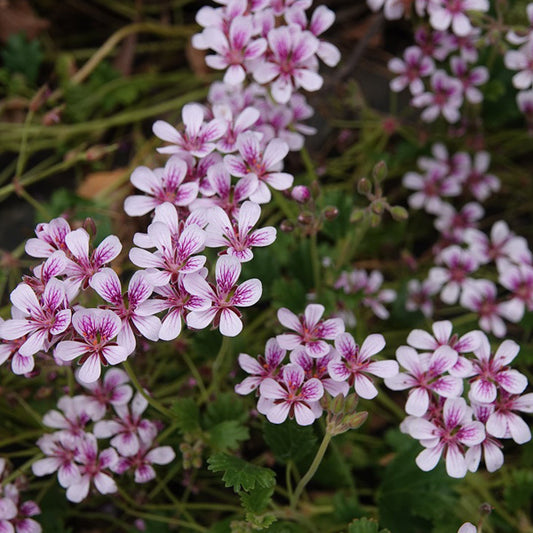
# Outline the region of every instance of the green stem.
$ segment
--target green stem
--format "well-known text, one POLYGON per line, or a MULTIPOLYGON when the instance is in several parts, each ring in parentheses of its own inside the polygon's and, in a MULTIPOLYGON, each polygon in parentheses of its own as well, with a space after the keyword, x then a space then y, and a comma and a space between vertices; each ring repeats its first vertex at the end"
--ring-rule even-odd
POLYGON ((316 294, 318 296, 321 291, 321 269, 320 258, 318 253, 317 240, 317 232, 314 230, 310 237, 310 247, 313 276, 316 294))
POLYGON ((326 432, 318 450, 308 470, 297 485, 290 503, 290 506, 293 510, 296 506, 305 487, 315 474, 319 466, 322 461, 331 439, 332 435, 328 432, 326 432))
POLYGON ((26 158, 27 148, 28 132, 29 126, 33 117, 34 113, 31 108, 27 113, 23 128, 21 143, 19 151, 19 155, 17 161, 16 170, 16 174, 15 174, 17 178, 21 176, 26 162, 27 156, 26 158))
POLYGON ((286 466, 286 470, 285 474, 287 491, 288 493, 289 501, 292 501, 293 495, 293 491, 291 475, 292 466, 293 464, 291 460, 288 460, 286 466))
POLYGON ((147 401, 151 406, 165 416, 170 419, 174 418, 170 410, 165 407, 158 401, 150 396, 142 386, 138 380, 128 360, 123 362, 124 368, 133 384, 137 390, 147 401))
POLYGON ((201 392, 201 398, 208 398, 209 394, 206 388, 202 378, 196 366, 192 360, 185 351, 182 355, 184 360, 186 363, 191 373, 196 380, 199 388, 201 392))
POLYGON ((4 439, 0 441, 0 448, 2 448, 15 443, 26 440, 32 440, 42 436, 43 432, 40 430, 32 430, 23 433, 19 433, 10 437, 4 439))
POLYGON ((306 148, 304 146, 301 150, 301 155, 304 165, 306 169, 309 180, 309 184, 313 183, 313 181, 317 181, 318 179, 315 168, 314 164, 306 148))
POLYGON ((230 345, 230 338, 224 336, 218 353, 213 363, 212 370, 212 381, 210 386, 200 398, 200 403, 206 402, 213 393, 218 392, 219 385, 222 378, 222 368, 224 364, 224 360, 227 352, 230 345))
MULTIPOLYGON (((71 77, 70 82, 73 85, 78 85, 86 79, 102 61, 106 56, 110 54, 120 41, 132 34, 139 33, 149 33, 158 34, 164 36, 172 36, 179 35, 188 38, 195 30, 194 26, 184 27, 175 27, 148 22, 131 24, 120 29, 110 36, 107 40, 78 71, 71 77)), ((58 89, 52 93, 48 99, 49 102, 53 102, 59 99, 63 94, 63 89, 58 89)))
POLYGON ((31 467, 31 465, 45 457, 41 452, 37 455, 32 457, 18 468, 12 472, 7 477, 3 479, 1 483, 2 487, 6 486, 8 484, 15 479, 24 473, 31 467))

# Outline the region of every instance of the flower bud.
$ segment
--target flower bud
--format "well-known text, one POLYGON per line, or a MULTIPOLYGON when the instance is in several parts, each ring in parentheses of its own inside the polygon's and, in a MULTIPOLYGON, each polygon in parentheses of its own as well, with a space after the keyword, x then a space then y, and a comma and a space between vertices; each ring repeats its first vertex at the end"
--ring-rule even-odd
POLYGON ((481 515, 488 515, 492 513, 493 508, 489 503, 485 502, 481 504, 479 508, 479 511, 481 515))
POLYGON ((84 221, 83 223, 83 227, 91 237, 95 237, 93 236, 96 235, 97 230, 96 225, 94 221, 91 217, 87 217, 84 221))
POLYGON ((400 206, 394 206, 389 209, 391 215, 394 220, 399 221, 403 221, 408 219, 408 212, 404 207, 400 206))
POLYGON ((294 224, 288 220, 283 220, 280 225, 280 230, 285 233, 290 233, 294 231, 294 224))
POLYGON ((372 202, 371 206, 372 212, 378 215, 382 215, 384 211, 386 205, 384 201, 380 200, 375 200, 377 201, 372 202))
POLYGON ((371 192, 372 188, 372 186, 369 180, 368 179, 363 177, 358 181, 357 185, 357 189, 358 193, 363 195, 367 195, 371 192))
POLYGON ((344 404, 344 408, 345 412, 350 413, 354 412, 357 406, 358 402, 358 396, 355 394, 349 394, 345 399, 344 404))
POLYGON ((338 208, 335 206, 328 206, 324 209, 323 214, 325 219, 329 221, 331 221, 338 217, 339 212, 338 208))
POLYGON ((345 424, 351 429, 356 429, 360 427, 364 423, 368 417, 368 412, 363 411, 361 412, 353 413, 344 417, 343 422, 345 424))
POLYGON ((293 187, 291 193, 291 197, 296 201, 300 203, 305 203, 309 200, 311 195, 310 191, 308 187, 301 185, 293 187))
POLYGON ((340 414, 343 411, 344 407, 344 398, 342 394, 338 394, 333 400, 331 403, 331 411, 336 414, 340 414))
POLYGON ((312 213, 308 211, 303 211, 305 212, 300 213, 298 217, 298 221, 300 224, 308 226, 309 225, 313 222, 314 218, 313 214, 312 213))
POLYGON ((359 208, 355 208, 352 212, 350 216, 350 221, 351 223, 355 223, 359 222, 364 218, 365 214, 364 210, 359 208))
POLYGON ((370 216, 370 223, 371 227, 375 228, 375 227, 379 226, 379 225, 381 221, 381 217, 379 214, 375 213, 371 213, 370 216))
POLYGON ((374 167, 372 173, 373 178, 376 183, 380 183, 386 178, 388 171, 386 163, 383 161, 379 161, 374 167))

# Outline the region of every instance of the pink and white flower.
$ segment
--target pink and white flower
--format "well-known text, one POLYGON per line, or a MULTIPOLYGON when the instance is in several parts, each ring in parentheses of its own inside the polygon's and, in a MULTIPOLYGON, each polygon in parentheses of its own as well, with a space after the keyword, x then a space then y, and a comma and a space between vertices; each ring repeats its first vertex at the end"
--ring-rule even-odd
POLYGON ((443 302, 450 305, 458 301, 461 291, 470 280, 469 275, 477 270, 480 265, 474 255, 456 245, 452 245, 442 251, 439 258, 445 266, 441 267, 434 267, 430 269, 428 277, 431 281, 441 286, 440 297, 443 302))
POLYGON ((533 82, 533 39, 529 38, 518 50, 511 50, 507 51, 504 57, 505 66, 510 70, 519 71, 518 73, 514 75, 512 80, 515 87, 520 90, 527 90, 532 88, 533 82))
POLYGON ((156 247, 157 252, 150 252, 141 248, 133 247, 129 253, 130 260, 137 266, 147 269, 147 281, 157 287, 166 285, 171 281, 176 281, 180 274, 187 274, 199 271, 205 265, 206 257, 202 255, 195 255, 204 249, 206 234, 197 224, 181 225, 177 228, 170 227, 165 222, 153 221, 148 228, 148 239, 150 244, 146 245, 156 247), (177 235, 172 230, 179 230, 177 235))
POLYGON ((522 444, 531 440, 531 431, 528 425, 515 411, 529 413, 533 413, 533 392, 520 396, 508 394, 501 390, 498 398, 496 399, 494 412, 489 417, 486 423, 487 433, 497 438, 511 438, 518 444, 522 444))
POLYGON ((138 307, 149 298, 153 290, 152 284, 148 281, 146 272, 140 271, 135 272, 130 280, 127 293, 123 296, 121 284, 118 276, 115 271, 109 268, 104 268, 93 276, 90 282, 91 287, 105 300, 110 303, 108 307, 121 319, 122 325, 117 337, 118 344, 125 347, 129 353, 134 351, 136 344, 135 333, 136 331, 146 338, 153 341, 158 340, 161 323, 160 319, 154 316, 139 314, 138 307))
POLYGON ((299 365, 304 371, 306 380, 314 378, 321 380, 324 390, 334 397, 340 394, 346 396, 349 391, 349 383, 344 380, 341 381, 333 379, 329 370, 329 365, 340 360, 340 355, 331 347, 330 352, 325 356, 318 358, 313 358, 309 356, 303 347, 299 346, 290 353, 290 362, 299 365))
POLYGON ((521 264, 517 266, 513 265, 509 265, 505 268, 500 268, 499 279, 499 283, 512 293, 508 305, 513 307, 517 321, 523 317, 526 307, 528 311, 533 311, 533 267, 525 264, 521 264))
POLYGON ((253 257, 252 247, 257 246, 261 247, 268 246, 273 243, 276 237, 276 229, 271 226, 251 231, 259 219, 262 210, 259 205, 250 201, 246 201, 241 205, 236 221, 232 222, 226 213, 219 207, 215 207, 210 210, 208 215, 209 223, 206 229, 207 236, 206 241, 206 247, 223 247, 228 255, 234 256, 241 262, 250 261, 253 257))
POLYGON ((35 462, 32 466, 33 474, 39 477, 51 474, 57 472, 58 481, 61 486, 65 488, 78 481, 80 477, 80 471, 75 459, 77 454, 77 450, 79 445, 79 438, 83 438, 83 434, 76 438, 72 438, 62 431, 56 433, 43 435, 36 443, 46 457, 35 462))
POLYGON ((437 70, 431 77, 430 82, 431 86, 431 90, 415 96, 411 102, 414 107, 421 108, 425 108, 421 115, 422 120, 426 122, 434 122, 441 114, 449 123, 454 123, 458 121, 460 117, 460 108, 463 103, 463 90, 461 82, 457 79, 448 75, 444 70, 437 70))
POLYGON ((128 457, 135 455, 139 452, 141 445, 150 446, 157 435, 157 428, 154 423, 147 419, 143 419, 141 416, 148 406, 148 401, 138 392, 133 398, 131 405, 123 404, 119 405, 115 404, 114 409, 117 416, 109 420, 101 420, 95 423, 93 430, 94 435, 99 439, 104 439, 111 438, 110 444, 114 447, 121 456, 128 457))
POLYGON ((202 276, 197 273, 185 276, 183 282, 185 289, 191 294, 210 300, 212 304, 208 309, 191 311, 187 316, 187 326, 196 329, 203 329, 213 322, 215 328, 219 328, 222 335, 232 337, 236 336, 242 331, 243 325, 241 319, 241 314, 237 307, 248 307, 254 305, 260 298, 262 291, 262 285, 259 279, 250 279, 237 286, 237 282, 241 272, 241 264, 236 257, 229 256, 222 256, 217 261, 215 271, 216 286, 209 284, 202 276))
POLYGON ((26 243, 25 250, 28 255, 39 258, 44 258, 48 257, 58 250, 67 251, 65 240, 66 235, 72 231, 69 224, 64 218, 60 217, 52 220, 48 223, 42 223, 38 224, 35 230, 37 237, 29 239, 26 243))
POLYGON ((239 366, 250 375, 243 380, 243 381, 235 386, 235 392, 242 395, 246 395, 257 389, 266 378, 275 378, 280 372, 281 368, 280 366, 286 355, 286 351, 280 347, 275 338, 271 338, 266 343, 264 356, 260 355, 254 358, 245 353, 241 353, 238 358, 239 366))
POLYGON ((227 127, 223 120, 213 119, 206 123, 204 122, 205 112, 205 108, 199 104, 191 103, 184 106, 182 110, 182 118, 184 126, 184 130, 182 134, 175 128, 166 122, 161 120, 156 121, 153 126, 153 131, 155 135, 164 141, 171 143, 170 145, 157 149, 161 153, 174 153, 187 152, 198 158, 203 158, 212 152, 216 146, 215 142, 224 134, 227 127))
POLYGON ((280 308, 277 313, 278 320, 285 327, 295 332, 278 335, 276 338, 280 346, 285 349, 292 350, 299 346, 303 346, 309 356, 316 358, 326 356, 330 350, 330 345, 325 341, 335 339, 338 335, 344 332, 345 328, 343 321, 338 318, 333 318, 325 320, 321 320, 325 310, 324 306, 320 304, 308 304, 303 315, 298 316, 286 308, 280 308))
POLYGON ((130 216, 141 216, 148 213, 163 203, 168 202, 179 207, 189 206, 197 197, 199 187, 197 181, 186 181, 187 171, 187 164, 184 159, 176 155, 169 158, 164 168, 158 168, 153 171, 144 166, 137 167, 133 172, 130 179, 133 186, 147 194, 141 195, 135 195, 127 197, 124 203, 124 210, 130 216))
POLYGON ((92 420, 101 420, 105 415, 108 407, 116 405, 126 405, 130 400, 133 393, 131 386, 128 384, 129 378, 126 372, 118 368, 112 368, 107 370, 101 382, 97 381, 90 383, 83 382, 79 377, 79 373, 76 373, 76 379, 82 386, 88 390, 89 394, 85 396, 86 412, 90 414, 92 420))
POLYGON ((54 409, 49 411, 44 415, 42 420, 44 425, 48 427, 60 430, 60 433, 74 441, 84 437, 87 426, 92 419, 93 413, 88 410, 86 398, 84 395, 71 396, 64 396, 59 399, 57 403, 58 410, 54 409))
POLYGON ((321 88, 323 80, 317 71, 317 61, 315 56, 319 47, 319 40, 309 31, 302 31, 298 25, 276 27, 269 31, 267 37, 270 53, 267 60, 260 61, 254 66, 253 75, 255 80, 261 84, 270 84, 272 96, 277 103, 284 104, 288 102, 294 90, 300 87, 308 91, 315 91, 321 88))
POLYGON ((328 370, 332 380, 339 382, 347 381, 349 385, 354 387, 356 394, 365 399, 372 399, 379 393, 368 374, 382 378, 390 378, 398 374, 399 369, 397 361, 371 361, 370 358, 380 352, 385 346, 384 337, 380 334, 373 334, 368 336, 360 347, 356 344, 352 335, 348 333, 342 333, 335 338, 335 347, 340 356, 339 360, 333 360, 328 363, 328 370))
POLYGON ((250 200, 259 203, 266 203, 270 201, 271 194, 266 184, 277 190, 284 190, 290 188, 293 182, 293 176, 285 172, 281 172, 282 162, 289 150, 288 144, 279 139, 272 139, 263 149, 256 134, 252 132, 244 132, 237 138, 237 146, 240 156, 228 155, 224 157, 224 162, 229 172, 234 176, 243 178, 253 175, 259 180, 257 190, 250 192, 250 200))
POLYGON ((494 403, 497 397, 498 389, 503 389, 507 395, 520 395, 527 386, 527 378, 517 370, 509 368, 509 363, 514 360, 520 349, 518 344, 511 340, 505 340, 493 355, 488 339, 485 335, 481 335, 481 345, 473 351, 476 358, 473 362, 474 376, 470 379, 471 384, 469 394, 469 398, 473 401, 484 404, 494 403))
POLYGON ((12 362, 13 371, 18 374, 30 372, 34 366, 34 361, 32 356, 42 349, 47 349, 53 341, 53 337, 63 334, 70 325, 72 312, 68 305, 64 283, 55 278, 51 278, 48 282, 40 299, 36 295, 30 286, 24 283, 18 285, 11 294, 11 300, 13 304, 21 313, 21 318, 14 318, 0 323, 0 338, 11 341, 26 337, 18 349, 20 357, 12 362))
POLYGON ((156 477, 156 473, 152 465, 164 465, 168 464, 174 460, 176 455, 173 449, 169 446, 164 446, 156 447, 148 446, 141 442, 139 451, 134 455, 126 457, 120 457, 112 469, 114 473, 122 474, 129 470, 134 470, 134 481, 137 483, 145 483, 151 481, 156 477))
POLYGON ((430 16, 430 23, 433 28, 437 30, 444 31, 451 27, 453 33, 459 36, 466 36, 472 29, 472 24, 467 12, 470 11, 476 11, 485 12, 489 10, 489 4, 488 0, 433 0, 428 5, 427 9, 430 16))
POLYGON ((433 61, 430 57, 426 56, 418 46, 410 46, 404 51, 403 60, 398 58, 394 58, 389 61, 388 66, 389 70, 397 75, 390 83, 391 90, 398 93, 408 87, 413 96, 420 94, 424 91, 424 83, 422 78, 429 76, 434 72, 435 66, 433 61))
POLYGON ((70 253, 66 266, 65 273, 71 282, 77 287, 81 286, 86 289, 90 280, 94 274, 118 256, 122 249, 122 245, 118 237, 111 235, 106 237, 94 250, 90 251, 90 237, 86 230, 80 228, 67 234, 65 238, 65 243, 70 253))
POLYGON ((68 340, 62 341, 56 346, 54 356, 63 361, 70 361, 80 357, 78 364, 82 365, 79 374, 81 380, 88 383, 96 381, 100 376, 102 363, 104 366, 117 364, 126 360, 130 352, 125 347, 118 344, 113 340, 118 334, 122 326, 120 318, 111 310, 97 309, 86 309, 75 312, 72 318, 72 325, 79 336, 79 340, 68 340))
POLYGON ((439 346, 433 353, 426 353, 418 354, 413 348, 406 346, 400 346, 396 352, 396 357, 401 366, 408 371, 404 372, 385 379, 385 385, 392 390, 401 390, 410 389, 405 409, 408 414, 421 417, 427 412, 430 404, 430 395, 433 391, 444 398, 454 398, 460 396, 463 390, 463 382, 460 378, 445 374, 457 363, 458 353, 448 345, 439 346))
POLYGON ((267 41, 261 37, 253 39, 253 22, 251 16, 237 16, 230 21, 229 28, 225 32, 214 26, 208 27, 201 33, 205 44, 217 53, 213 55, 207 55, 205 59, 207 65, 214 69, 225 70, 224 82, 233 85, 238 85, 244 81, 248 70, 247 66, 252 60, 257 60, 263 56, 267 48, 267 41))
POLYGON ((447 398, 442 411, 442 418, 431 421, 421 418, 411 421, 408 426, 409 433, 413 438, 420 439, 422 444, 426 449, 419 453, 416 459, 416 464, 424 471, 430 471, 436 466, 440 458, 444 453, 447 474, 451 477, 462 478, 467 474, 467 465, 464 454, 464 448, 480 444, 485 438, 485 427, 480 421, 472 421, 473 410, 468 406, 463 398, 447 398))
POLYGON ((462 82, 465 99, 469 102, 475 105, 483 101, 483 93, 476 87, 483 85, 488 81, 489 77, 488 69, 482 66, 471 68, 465 59, 455 56, 450 59, 451 70, 454 75, 462 82))
POLYGON ((102 494, 110 494, 117 491, 116 483, 107 471, 112 469, 118 460, 117 452, 112 448, 107 448, 99 453, 96 438, 93 434, 86 434, 85 438, 79 442, 76 457, 76 461, 79 465, 80 477, 68 486, 66 493, 67 500, 78 503, 85 499, 88 495, 91 484, 102 494))
POLYGON ((460 300, 460 304, 467 309, 477 312, 479 316, 479 324, 482 329, 487 332, 492 332, 496 337, 501 338, 506 334, 507 329, 502 317, 512 322, 518 322, 522 317, 523 307, 517 306, 511 301, 504 302, 498 301, 497 290, 496 285, 489 280, 481 279, 476 280, 471 280, 463 289, 460 300))
POLYGON ((268 420, 273 423, 279 424, 285 421, 287 417, 294 418, 299 425, 310 425, 319 417, 322 411, 319 402, 324 392, 323 386, 320 380, 315 377, 305 381, 305 372, 299 365, 292 363, 283 367, 282 377, 280 382, 270 378, 263 380, 259 388, 261 397, 258 406, 258 411, 266 415, 268 420))

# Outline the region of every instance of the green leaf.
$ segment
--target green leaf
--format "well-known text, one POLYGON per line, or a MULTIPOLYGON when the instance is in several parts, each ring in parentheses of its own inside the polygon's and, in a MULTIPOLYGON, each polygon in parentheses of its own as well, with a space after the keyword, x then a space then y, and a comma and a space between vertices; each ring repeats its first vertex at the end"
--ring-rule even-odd
POLYGON ((507 485, 504 490, 504 495, 506 503, 511 511, 515 512, 522 508, 526 509, 533 499, 533 470, 525 469, 511 471, 512 482, 507 485))
POLYGON ((377 501, 378 505, 380 524, 391 529, 396 533, 425 533, 433 530, 432 525, 451 519, 455 520, 454 512, 457 507, 459 498, 454 489, 458 481, 450 478, 446 473, 442 463, 430 472, 423 472, 416 466, 415 459, 421 449, 419 443, 411 440, 409 447, 398 453, 392 462, 386 468, 383 481, 378 491, 377 501))
POLYGON ((303 309, 306 304, 306 292, 304 287, 300 281, 296 278, 288 280, 287 279, 277 278, 272 285, 272 297, 275 302, 276 307, 286 307, 292 309, 303 309))
POLYGON ((263 430, 263 435, 266 443, 275 456, 278 461, 285 463, 290 460, 297 462, 305 458, 314 450, 317 440, 315 435, 311 426, 299 426, 293 421, 289 420, 281 424, 275 424, 265 423, 263 430))
POLYGON ((195 402, 192 398, 180 398, 174 402, 171 408, 172 413, 175 415, 176 423, 181 431, 184 433, 189 433, 195 431, 200 427, 199 422, 199 409, 195 402))
POLYGON ((224 421, 234 421, 245 422, 248 417, 248 412, 243 401, 237 401, 236 394, 230 392, 219 394, 216 399, 216 400, 208 404, 204 418, 204 427, 208 429, 224 421))
POLYGON ((240 458, 222 453, 218 453, 209 457, 207 461, 209 465, 208 469, 214 472, 224 472, 222 479, 225 483, 226 487, 233 487, 236 493, 242 490, 250 491, 257 486, 264 488, 271 487, 275 484, 275 472, 270 469, 254 465, 240 458))
POLYGON ((244 509, 250 513, 258 514, 263 512, 267 507, 270 502, 274 490, 273 486, 269 487, 256 487, 249 492, 242 492, 240 495, 241 502, 244 509))
POLYGON ((226 420, 216 425, 209 430, 211 444, 214 449, 222 451, 236 449, 238 446, 239 442, 249 438, 249 429, 236 420, 226 420))
POLYGON ((390 533, 390 531, 386 529, 379 530, 378 522, 373 519, 362 518, 354 520, 350 525, 349 524, 348 533, 390 533))
POLYGON ((28 41, 24 34, 21 33, 10 36, 5 47, 1 53, 5 68, 12 73, 22 73, 32 85, 36 82, 38 73, 43 57, 43 52, 40 42, 36 40, 28 41))

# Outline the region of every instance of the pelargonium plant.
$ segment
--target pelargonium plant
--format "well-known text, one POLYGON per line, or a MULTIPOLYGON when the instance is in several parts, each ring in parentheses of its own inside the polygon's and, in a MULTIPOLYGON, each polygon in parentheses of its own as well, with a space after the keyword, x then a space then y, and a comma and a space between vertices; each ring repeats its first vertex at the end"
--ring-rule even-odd
MULTIPOLYGON (((197 10, 188 55, 210 67, 209 84, 197 102, 189 98, 152 124, 152 150, 136 157, 121 195, 124 228, 115 225, 116 235, 105 235, 91 217, 81 222, 68 211, 38 224, 23 248, 31 260, 6 299, 0 324, 1 404, 5 427, 0 435, 0 531, 21 533, 89 527, 101 531, 187 531, 245 533, 253 531, 338 531, 378 533, 531 531, 531 522, 524 510, 531 494, 530 454, 522 451, 531 440, 528 416, 533 412, 533 393, 528 391, 533 301, 533 254, 520 226, 532 206, 501 208, 519 203, 512 174, 519 171, 522 149, 515 147, 533 131, 533 3, 507 17, 504 3, 481 0, 366 0, 372 28, 337 72, 342 39, 328 42, 349 14, 306 0, 218 0, 197 10), (387 53, 387 89, 395 106, 405 98, 399 114, 373 110, 352 84, 343 85, 340 105, 328 94, 335 83, 342 83, 382 22, 403 19, 405 49, 387 53), (489 114, 504 93, 514 106, 508 123, 489 114), (510 138, 497 133, 504 126, 512 129, 510 138)), ((19 182, 32 116, 40 107, 32 101, 13 188, 24 198, 31 198, 19 182)), ((153 30, 152 22, 128 27, 130 32, 153 30)))

